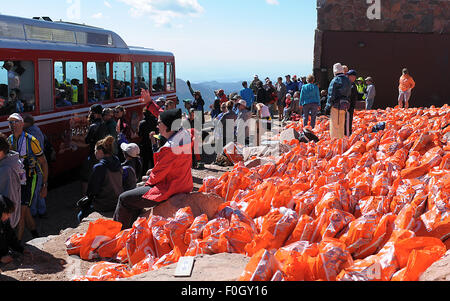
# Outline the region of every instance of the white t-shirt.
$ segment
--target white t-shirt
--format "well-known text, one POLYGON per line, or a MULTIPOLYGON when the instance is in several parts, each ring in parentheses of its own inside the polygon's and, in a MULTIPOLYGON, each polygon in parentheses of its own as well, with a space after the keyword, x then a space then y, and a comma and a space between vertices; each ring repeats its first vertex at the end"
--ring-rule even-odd
POLYGON ((261 114, 260 118, 267 118, 271 116, 270 113, 269 108, 265 105, 264 104, 261 108, 261 114))

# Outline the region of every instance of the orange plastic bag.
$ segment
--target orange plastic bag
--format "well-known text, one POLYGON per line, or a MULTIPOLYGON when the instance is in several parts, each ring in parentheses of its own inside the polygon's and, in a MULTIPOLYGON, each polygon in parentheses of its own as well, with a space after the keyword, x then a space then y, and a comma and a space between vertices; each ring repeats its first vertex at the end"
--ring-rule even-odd
POLYGON ((152 271, 153 270, 153 266, 155 263, 157 259, 153 256, 152 255, 148 255, 147 257, 142 260, 138 263, 133 266, 130 271, 133 276, 141 274, 152 271))
POLYGON ((136 264, 150 255, 156 257, 156 252, 155 247, 153 241, 153 237, 152 230, 148 226, 148 222, 146 218, 139 218, 133 225, 127 241, 126 242, 126 248, 128 259, 129 264, 132 266, 136 264))
POLYGON ((97 221, 90 223, 87 231, 84 237, 81 242, 80 253, 80 258, 84 260, 91 260, 99 257, 97 253, 96 254, 96 249, 103 243, 113 239, 121 230, 122 224, 114 221, 102 219, 98 219, 97 221))
POLYGON ((173 250, 168 253, 164 255, 155 262, 151 269, 152 270, 156 270, 161 268, 162 267, 177 263, 182 255, 181 252, 177 246, 175 246, 173 250))
POLYGON ((254 237, 257 233, 253 230, 251 226, 246 223, 242 222, 238 215, 233 214, 231 218, 230 227, 221 233, 220 238, 227 246, 227 252, 230 253, 242 254, 246 254, 245 250, 245 246, 252 241, 254 237))
POLYGON ((340 210, 334 209, 324 211, 315 221, 314 226, 315 228, 311 237, 311 242, 319 242, 325 238, 333 238, 337 236, 339 232, 345 228, 349 223, 355 219, 353 215, 347 212, 340 210))
POLYGON ((273 254, 267 250, 262 249, 252 256, 252 257, 245 268, 244 272, 242 274, 237 281, 269 281, 275 273, 279 269, 279 265, 273 254))
POLYGON ((312 281, 314 278, 308 264, 312 259, 318 255, 319 251, 318 244, 312 244, 306 241, 298 241, 291 244, 281 248, 276 251, 275 256, 278 262, 285 279, 289 281, 312 281))
POLYGON ((295 211, 285 208, 274 208, 271 212, 264 217, 262 223, 261 234, 255 236, 254 240, 245 247, 245 251, 251 256, 263 248, 270 250, 273 249, 277 249, 284 245, 285 242, 292 232, 296 225, 298 220, 298 217, 295 211))
POLYGON ((132 276, 131 272, 127 265, 107 262, 99 262, 91 267, 86 274, 86 278, 91 281, 110 281, 123 278, 127 278, 132 276))
POLYGON ((186 230, 184 239, 184 243, 189 246, 191 241, 197 239, 201 239, 202 237, 202 233, 204 228, 208 222, 208 218, 206 214, 202 214, 194 219, 194 220, 190 227, 186 230))
POLYGON ((284 245, 286 246, 299 241, 310 241, 313 234, 314 228, 314 219, 311 217, 307 215, 302 215, 299 219, 296 226, 287 240, 284 245))
POLYGON ((223 231, 229 227, 230 221, 225 218, 217 218, 208 222, 204 228, 202 234, 203 238, 205 239, 214 234, 218 232, 219 232, 223 231))
POLYGON ((368 257, 363 260, 355 260, 353 265, 342 270, 335 280, 339 281, 381 281, 382 277, 382 267, 377 256, 372 255, 368 257))
POLYGON ((173 219, 169 220, 169 222, 164 225, 164 227, 170 241, 170 245, 172 249, 177 246, 182 255, 185 253, 188 247, 184 240, 187 229, 193 224, 194 218, 192 211, 190 207, 186 207, 178 210, 173 219))
POLYGON ((151 230, 156 254, 155 257, 160 258, 171 251, 172 249, 170 245, 170 240, 164 227, 168 220, 159 216, 150 216, 148 221, 148 225, 151 230))
POLYGON ((74 234, 67 239, 65 243, 67 250, 68 255, 80 255, 81 244, 85 236, 85 234, 80 234, 76 233, 78 234, 74 234))
POLYGON ((346 246, 348 251, 353 254, 359 249, 367 245, 372 241, 379 219, 379 216, 374 210, 370 212, 349 223, 347 232, 344 233, 339 239, 344 242, 346 246))
POLYGON ((217 217, 220 217, 225 218, 230 221, 230 224, 232 222, 232 218, 238 219, 239 221, 244 223, 251 227, 252 231, 256 232, 258 231, 255 223, 251 217, 249 216, 242 210, 238 208, 237 204, 231 204, 233 205, 226 206, 221 209, 217 215, 217 217))
POLYGON ((310 262, 312 274, 315 280, 335 281, 338 274, 344 269, 352 265, 353 264, 353 260, 344 243, 336 239, 325 237, 319 244, 319 254, 310 262))
POLYGON ((426 228, 416 234, 419 236, 428 236, 437 238, 444 241, 450 236, 450 204, 443 201, 439 201, 428 211, 419 217, 426 228))
POLYGON ((120 251, 124 248, 125 248, 127 240, 128 240, 131 232, 131 229, 127 229, 118 233, 113 239, 102 244, 97 250, 97 252, 100 257, 101 258, 105 258, 118 259, 117 256, 120 251))
POLYGON ((436 238, 428 237, 415 237, 395 242, 395 251, 400 267, 405 267, 398 274, 393 276, 392 280, 399 281, 417 281, 423 272, 425 272, 431 265, 442 257, 446 252, 446 248, 442 241, 436 238))

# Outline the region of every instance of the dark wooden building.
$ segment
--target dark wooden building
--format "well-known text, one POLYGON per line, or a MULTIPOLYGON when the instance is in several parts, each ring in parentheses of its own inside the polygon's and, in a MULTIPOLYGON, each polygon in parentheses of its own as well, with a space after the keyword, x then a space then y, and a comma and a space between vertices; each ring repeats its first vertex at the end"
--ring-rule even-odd
POLYGON ((377 94, 375 101, 374 108, 393 107, 397 105, 398 91, 398 82, 403 68, 408 68, 416 83, 410 102, 411 106, 419 107, 440 106, 450 103, 450 67, 449 63, 450 45, 449 37, 450 33, 450 0, 374 0, 370 1, 362 0, 317 0, 318 22, 315 39, 314 62, 314 73, 322 89, 327 89, 329 83, 333 77, 333 65, 338 62, 351 68, 357 70, 359 76, 366 77, 370 76, 374 78, 377 94), (376 6, 377 1, 380 5, 376 6))

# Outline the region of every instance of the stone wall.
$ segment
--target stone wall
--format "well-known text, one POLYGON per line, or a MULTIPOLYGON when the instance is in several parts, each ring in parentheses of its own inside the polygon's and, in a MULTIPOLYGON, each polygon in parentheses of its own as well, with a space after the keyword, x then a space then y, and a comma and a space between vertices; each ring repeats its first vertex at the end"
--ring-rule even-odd
POLYGON ((385 32, 433 33, 450 33, 450 0, 373 0, 369 1, 365 0, 317 0, 318 16, 318 24, 317 29, 321 31, 362 31, 385 32), (374 1, 380 2, 379 19, 369 19, 368 15, 368 11, 373 12, 374 1))

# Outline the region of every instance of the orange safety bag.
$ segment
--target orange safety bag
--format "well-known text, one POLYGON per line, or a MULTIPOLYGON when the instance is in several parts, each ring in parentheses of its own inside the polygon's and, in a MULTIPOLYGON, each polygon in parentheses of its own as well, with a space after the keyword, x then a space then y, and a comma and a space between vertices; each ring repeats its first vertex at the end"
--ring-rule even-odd
POLYGON ((147 257, 142 260, 133 266, 132 265, 131 271, 130 271, 132 275, 139 275, 144 273, 149 272, 153 270, 153 266, 157 260, 158 259, 151 255, 147 255, 147 257))
POLYGON ((265 249, 262 249, 252 256, 245 269, 241 276, 239 277, 238 281, 269 281, 275 273, 275 272, 279 270, 279 265, 275 257, 272 253, 265 249))
POLYGON ((165 218, 158 216, 151 215, 148 221, 148 225, 151 230, 156 254, 154 257, 159 258, 173 250, 170 245, 170 240, 164 227, 167 222, 169 222, 165 218))
POLYGON ((296 226, 287 240, 284 245, 286 246, 299 241, 310 241, 313 234, 314 228, 314 219, 311 217, 307 215, 302 215, 299 219, 296 226))
POLYGON ((342 211, 337 209, 333 209, 329 210, 325 210, 314 222, 314 230, 311 237, 311 242, 319 242, 325 238, 333 238, 337 236, 340 231, 344 229, 349 223, 355 219, 353 215, 347 212, 342 211))
POLYGON ((80 255, 81 244, 85 236, 85 234, 81 234, 77 233, 78 234, 74 234, 67 239, 65 243, 66 247, 66 252, 67 250, 68 255, 80 255))
POLYGON ((84 237, 81 241, 80 254, 80 258, 84 260, 90 260, 95 259, 99 257, 96 251, 99 246, 103 243, 111 240, 121 231, 122 225, 121 223, 109 220, 99 219, 94 222, 90 223, 87 231, 84 237))
POLYGON ((108 262, 99 262, 91 267, 88 271, 86 275, 86 279, 92 281, 111 281, 119 279, 126 278, 133 276, 133 275, 127 265, 108 262))
POLYGON ((344 269, 353 265, 353 260, 351 254, 347 251, 344 243, 336 239, 327 237, 320 242, 318 247, 319 251, 318 255, 309 261, 310 269, 312 273, 313 280, 335 281, 339 273, 344 269))
MULTIPOLYGON (((118 258, 117 256, 120 251, 125 248, 127 240, 128 240, 131 232, 131 229, 127 229, 118 233, 113 239, 102 244, 97 250, 97 252, 100 257, 101 258, 105 258, 118 259, 123 262, 123 261, 118 258)), ((125 259, 128 260, 128 258, 125 259)))
POLYGON ((261 228, 261 233, 255 236, 254 240, 245 247, 245 251, 251 256, 263 248, 270 250, 281 248, 294 229, 298 220, 298 216, 295 211, 285 208, 273 208, 271 212, 264 216, 261 228))
POLYGON ((184 240, 187 229, 193 224, 194 218, 192 211, 190 207, 186 207, 178 210, 173 219, 169 220, 164 226, 164 228, 167 233, 170 243, 172 250, 176 245, 183 256, 184 252, 185 253, 188 247, 184 240))
POLYGON ((149 255, 156 256, 156 252, 153 240, 153 236, 152 231, 148 226, 148 220, 145 218, 140 218, 136 221, 135 221, 132 228, 127 241, 126 242, 126 250, 129 264, 132 266, 136 264, 145 258, 149 255))
POLYGON ((168 253, 164 255, 155 262, 152 267, 151 270, 156 270, 161 268, 172 264, 177 263, 182 255, 181 252, 177 246, 175 246, 173 250, 168 253))
POLYGON ((276 251, 275 256, 278 262, 285 279, 288 281, 310 281, 314 279, 312 272, 308 264, 312 259, 318 255, 319 250, 317 242, 312 244, 307 241, 298 241, 291 244, 285 246, 281 248, 276 251))
POLYGON ((442 241, 436 238, 430 237, 415 237, 402 240, 395 243, 395 252, 399 264, 402 269, 397 274, 393 275, 392 280, 395 281, 417 281, 423 272, 424 272, 435 262, 445 255, 446 251, 446 248, 442 241))
POLYGON ((201 239, 202 237, 202 233, 204 228, 208 222, 208 218, 206 214, 202 214, 194 219, 194 220, 190 227, 186 230, 184 238, 184 243, 188 246, 189 246, 192 240, 201 239))

